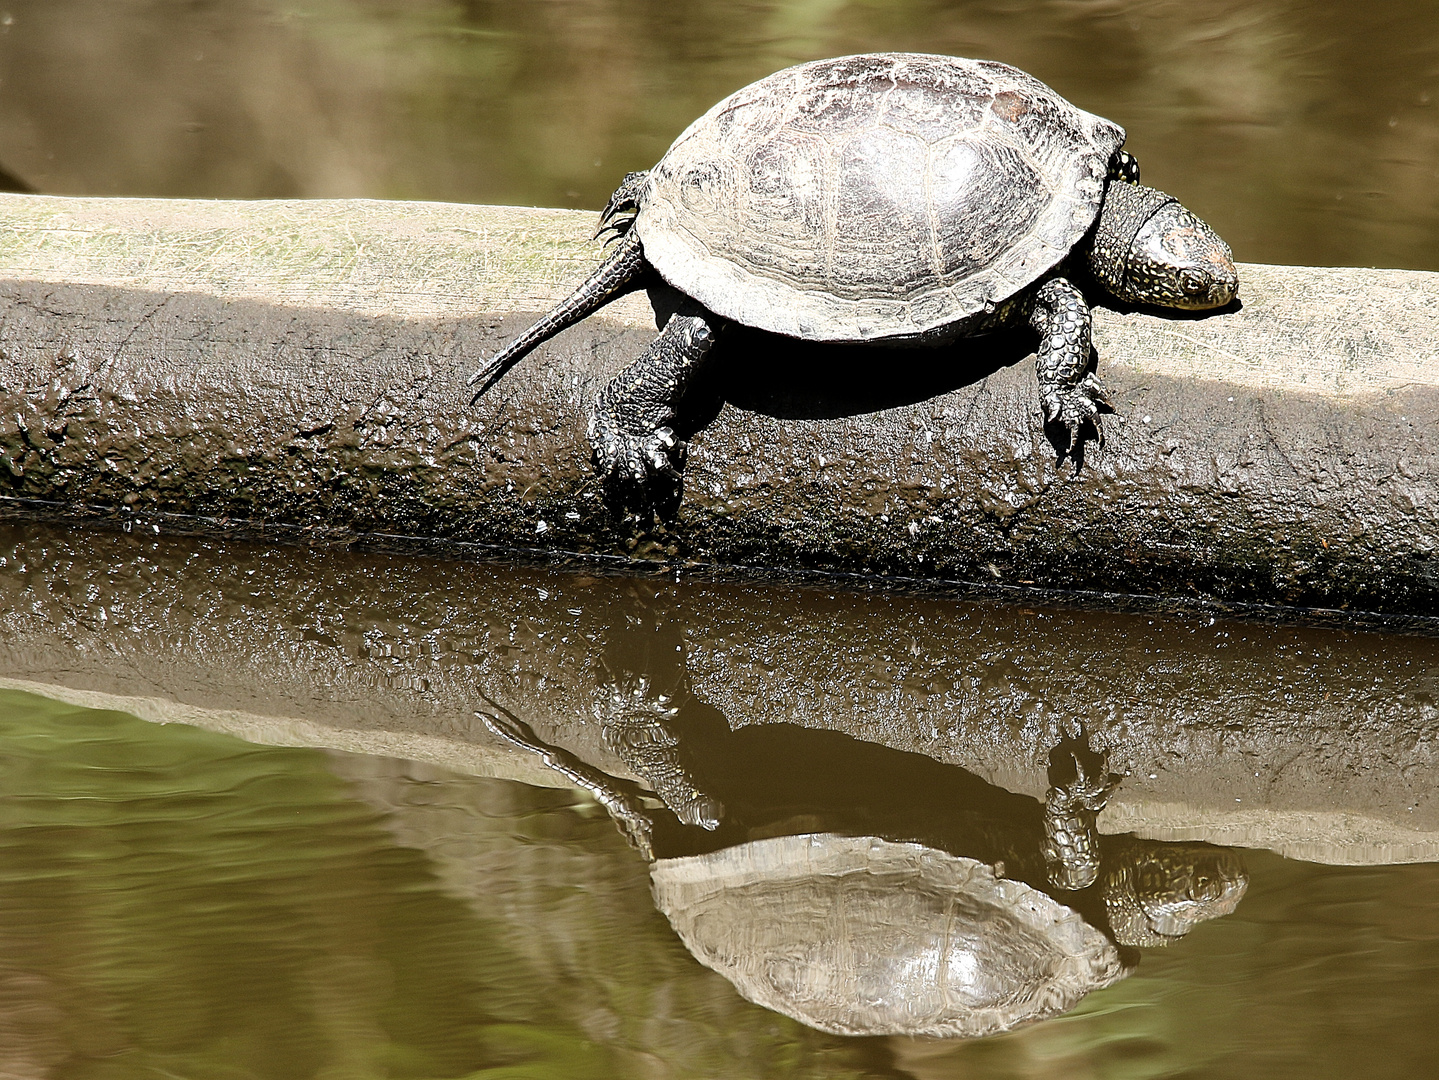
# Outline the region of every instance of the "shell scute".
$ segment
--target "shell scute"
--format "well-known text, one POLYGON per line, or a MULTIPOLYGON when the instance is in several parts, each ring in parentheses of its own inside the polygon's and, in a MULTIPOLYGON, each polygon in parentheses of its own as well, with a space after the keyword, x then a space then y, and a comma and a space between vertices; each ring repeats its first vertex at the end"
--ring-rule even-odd
POLYGON ((659 861, 650 870, 655 900, 688 948, 702 962, 727 977, 746 998, 825 1031, 853 1035, 895 1034, 972 1037, 1010 1029, 1067 1010, 1090 991, 1120 979, 1126 972, 1115 946, 1071 909, 1020 882, 998 878, 985 863, 914 844, 895 844, 878 838, 812 834, 759 840, 709 855, 659 861))
POLYGON ((835 296, 858 300, 872 294, 876 274, 889 283, 888 294, 903 295, 933 276, 936 270, 927 204, 928 147, 919 137, 875 125, 847 139, 838 158, 838 181, 834 207, 832 253, 826 281, 835 296), (876 219, 883 219, 884 228, 875 228, 876 219))
POLYGON ((937 236, 943 260, 942 272, 948 280, 965 280, 996 264, 1003 254, 1032 233, 1051 196, 1047 180, 1012 143, 963 137, 939 148, 932 158, 930 188, 935 206, 964 209, 962 213, 937 215, 937 236))
POLYGON ((748 219, 752 229, 774 222, 795 223, 805 236, 812 236, 823 228, 825 208, 825 149, 822 143, 794 132, 784 132, 755 148, 746 161, 750 202, 748 219))
POLYGON ((798 79, 787 122, 799 130, 831 135, 872 124, 883 99, 892 88, 894 63, 890 57, 880 54, 840 58, 830 64, 823 79, 798 79))
POLYGON ((970 80, 958 81, 952 87, 945 85, 950 80, 924 79, 908 75, 898 78, 881 106, 879 117, 882 122, 899 130, 919 135, 930 140, 944 139, 960 131, 977 130, 983 123, 990 106, 991 98, 987 85, 970 80))
POLYGON ((724 192, 732 182, 732 169, 727 169, 723 162, 707 160, 697 162, 687 168, 678 179, 677 189, 680 201, 686 210, 696 214, 704 214, 713 211, 719 204, 724 192))
POLYGON ((1031 76, 1000 63, 916 54, 871 54, 802 64, 743 88, 691 125, 652 172, 647 201, 635 223, 647 257, 668 281, 724 317, 774 332, 821 340, 862 341, 919 334, 987 310, 1045 274, 1081 239, 1098 213, 1108 161, 1123 141, 1123 129, 1074 107, 1031 76))

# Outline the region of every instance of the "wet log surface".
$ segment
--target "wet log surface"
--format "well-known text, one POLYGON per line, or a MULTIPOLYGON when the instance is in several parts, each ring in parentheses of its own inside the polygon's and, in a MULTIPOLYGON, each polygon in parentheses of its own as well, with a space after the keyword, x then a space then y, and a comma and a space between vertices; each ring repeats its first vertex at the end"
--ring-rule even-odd
POLYGON ((531 723, 542 736, 614 775, 638 778, 605 745, 594 710, 614 688, 646 684, 676 702, 675 728, 705 782, 766 775, 826 777, 861 769, 897 790, 963 785, 962 769, 1011 791, 1043 797, 1048 752, 1078 722, 1125 779, 1099 826, 1162 839, 1203 839, 1333 863, 1439 860, 1439 642, 1432 638, 1264 625, 1205 617, 1165 618, 905 596, 595 576, 379 553, 314 550, 15 523, 0 526, 0 684, 161 721, 192 723, 263 743, 325 747, 436 763, 458 770, 555 786, 564 782, 531 757, 493 739, 476 716, 489 696, 531 723))
POLYGON ((607 515, 589 468, 584 413, 595 391, 644 347, 669 296, 637 293, 541 348, 471 409, 464 382, 471 369, 570 288, 593 265, 592 216, 578 212, 382 202, 257 203, 58 198, 0 195, 0 472, 4 513, 307 539, 424 544, 453 552, 511 550, 537 557, 746 567, 758 572, 880 574, 948 586, 1149 594, 1183 602, 1313 606, 1430 617, 1439 603, 1439 273, 1243 265, 1240 310, 1195 320, 1100 309, 1094 324, 1100 374, 1117 409, 1080 468, 1059 465, 1041 426, 1028 339, 1005 336, 933 352, 822 348, 747 333, 735 337, 716 381, 727 405, 693 440, 683 502, 674 521, 646 528, 607 515))

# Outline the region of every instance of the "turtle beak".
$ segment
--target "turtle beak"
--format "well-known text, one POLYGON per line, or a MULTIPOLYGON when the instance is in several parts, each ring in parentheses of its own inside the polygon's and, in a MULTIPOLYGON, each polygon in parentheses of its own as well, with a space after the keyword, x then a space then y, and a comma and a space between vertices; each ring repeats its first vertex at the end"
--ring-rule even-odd
POLYGON ((1163 246, 1180 266, 1175 277, 1182 297, 1175 306, 1194 309, 1208 309, 1222 307, 1233 301, 1238 292, 1238 276, 1228 246, 1203 223, 1195 219, 1195 225, 1174 229, 1164 237, 1163 246))

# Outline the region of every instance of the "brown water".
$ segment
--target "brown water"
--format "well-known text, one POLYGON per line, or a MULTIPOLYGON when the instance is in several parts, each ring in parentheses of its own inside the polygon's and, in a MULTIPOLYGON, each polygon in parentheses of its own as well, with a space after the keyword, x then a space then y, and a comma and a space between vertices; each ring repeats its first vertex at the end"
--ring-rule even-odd
MULTIPOLYGON (((1193 1076, 1427 1076, 1439 1062, 1431 1021, 1439 1012, 1439 805, 1432 780, 1439 735, 1439 641, 1355 632, 713 584, 615 579, 382 555, 4 525, 0 544, 0 1072, 22 1077, 1193 1076), (675 703, 670 723, 702 784, 728 805, 720 832, 681 827, 650 799, 660 857, 816 829, 923 841, 934 849, 1004 859, 1017 880, 1035 846, 1047 751, 1078 716, 1124 777, 1106 815, 1106 860, 1139 831, 1153 850, 1180 852, 1197 836, 1232 845, 1249 887, 1234 911, 1200 923, 1173 945, 1130 949, 1128 979, 1086 995, 1068 1015, 986 1040, 945 1042, 830 1036, 753 1004, 690 955, 650 896, 646 865, 592 799, 532 758, 491 740, 474 715, 493 697, 611 776, 636 775, 605 743, 592 708, 641 677, 675 703)), ((844 941, 904 932, 900 911, 851 917, 844 941)), ((1105 925, 1094 895, 1067 898, 1093 925, 1105 925)))
POLYGON ((1167 1077, 1408 1077, 1432 1075, 1439 1058, 1431 1033, 1439 1007, 1439 873, 1434 865, 1331 868, 1248 851, 1251 888, 1238 909, 1167 950, 1149 951, 1127 981, 1092 995, 1066 1018, 984 1041, 936 1043, 827 1036, 748 1003, 688 955, 650 902, 644 866, 594 806, 573 794, 390 761, 309 750, 262 748, 181 725, 162 726, 9 691, 0 693, 0 939, 0 1071, 15 1077, 601 1077, 656 1076, 1167 1077))
MULTIPOLYGON (((1439 915, 1434 770, 1439 754, 1439 654, 1434 641, 1367 634, 676 583, 635 583, 437 562, 22 529, 0 544, 0 980, 0 1075, 22 1077, 591 1077, 667 1076, 1150 1077, 1413 1077, 1439 1072, 1439 915), (984 1040, 939 1043, 826 1035, 751 1003, 688 953, 650 897, 647 868, 592 799, 484 735, 477 694, 493 694, 593 763, 624 775, 590 713, 619 671, 683 695, 680 726, 738 815, 769 834, 835 824, 834 791, 877 832, 946 835, 946 792, 971 789, 1031 825, 1043 794, 1045 754, 1073 719, 1085 719, 1125 774, 1106 827, 1170 844, 1197 836, 1241 846, 1249 889, 1238 907, 1166 948, 1143 948, 1128 979, 1090 994, 1067 1016, 984 1040)), ((45 193, 232 197, 365 196, 599 207, 624 171, 650 165, 687 122, 728 91, 793 61, 882 47, 993 57, 1024 66, 1079 104, 1123 123, 1150 180, 1193 205, 1250 261, 1439 267, 1439 7, 1415 0, 1359 8, 1339 0, 962 3, 819 0, 687 5, 640 0, 554 2, 0 0, 0 170, 45 193)), ((682 845, 710 835, 669 824, 656 835, 682 845)))
POLYGON ((1213 224, 1245 261, 1439 269, 1439 10, 1431 0, 1393 0, 1361 7, 1348 0, 1033 0, 768 0, 678 4, 661 0, 234 0, 225 4, 145 0, 5 0, 0 6, 0 166, 40 191, 58 194, 251 197, 367 196, 599 208, 625 171, 651 166, 683 127, 721 96, 776 69, 810 58, 879 49, 931 51, 1004 60, 1034 73, 1083 107, 1121 123, 1149 181, 1173 192, 1213 224))

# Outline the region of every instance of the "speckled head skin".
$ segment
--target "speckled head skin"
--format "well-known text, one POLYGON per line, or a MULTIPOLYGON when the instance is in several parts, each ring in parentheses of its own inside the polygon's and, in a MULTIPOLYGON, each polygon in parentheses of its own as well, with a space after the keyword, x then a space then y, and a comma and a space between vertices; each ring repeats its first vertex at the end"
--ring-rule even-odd
POLYGON ((1101 888, 1114 940, 1124 945, 1151 947, 1169 945, 1190 932, 1199 923, 1232 914, 1248 889, 1249 875, 1241 859, 1230 851, 1197 844, 1128 840, 1122 857, 1111 859, 1101 888))
POLYGON ((1187 310, 1213 309, 1230 303, 1237 294, 1238 278, 1229 247, 1205 223, 1166 193, 1116 178, 1108 186, 1088 257, 1090 271, 1116 297, 1126 302, 1187 310))

